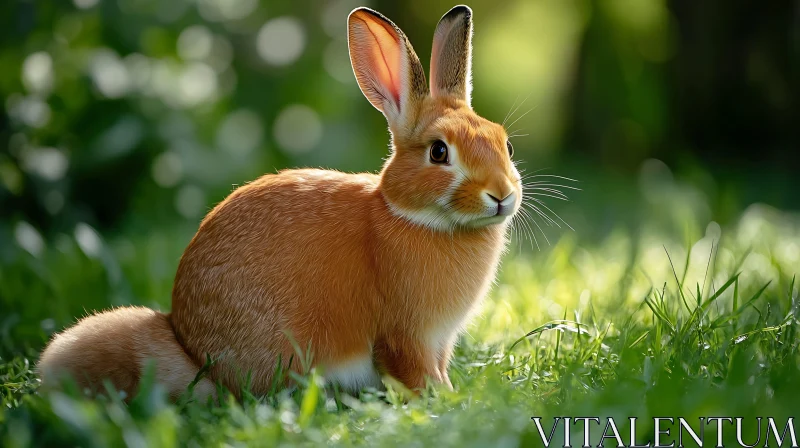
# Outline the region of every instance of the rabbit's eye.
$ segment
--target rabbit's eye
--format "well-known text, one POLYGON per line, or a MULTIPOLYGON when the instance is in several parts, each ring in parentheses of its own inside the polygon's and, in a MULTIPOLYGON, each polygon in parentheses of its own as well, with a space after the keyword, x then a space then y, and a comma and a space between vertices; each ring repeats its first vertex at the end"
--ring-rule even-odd
POLYGON ((514 151, 513 145, 512 145, 510 141, 507 141, 507 146, 508 152, 510 157, 513 157, 514 151))
POLYGON ((437 140, 432 145, 430 151, 430 158, 431 162, 438 164, 444 164, 449 162, 448 148, 444 142, 437 140))

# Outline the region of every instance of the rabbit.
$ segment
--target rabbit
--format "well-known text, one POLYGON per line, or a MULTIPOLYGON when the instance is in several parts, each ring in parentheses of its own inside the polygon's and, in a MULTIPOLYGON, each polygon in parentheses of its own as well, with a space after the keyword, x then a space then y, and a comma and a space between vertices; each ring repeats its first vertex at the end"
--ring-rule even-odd
POLYGON ((476 114, 471 107, 472 10, 458 5, 443 16, 435 29, 428 85, 422 65, 405 34, 384 15, 364 7, 353 10, 348 17, 348 44, 352 66, 360 89, 372 105, 386 116, 391 136, 391 153, 379 174, 348 174, 332 170, 292 169, 269 174, 237 189, 207 214, 179 262, 172 295, 172 313, 163 314, 144 308, 119 308, 88 317, 53 338, 38 364, 43 383, 54 383, 58 372, 71 374, 82 386, 93 387, 106 378, 129 395, 134 394, 144 365, 151 358, 157 363, 156 377, 173 397, 181 395, 208 357, 218 360, 194 389, 199 395, 214 396, 217 382, 238 396, 246 380, 253 394, 267 394, 275 384, 287 385, 279 366, 295 371, 316 367, 326 381, 354 394, 366 387, 382 388, 382 376, 390 376, 418 394, 429 381, 453 389, 447 372, 456 339, 492 285, 507 242, 507 229, 522 200, 521 180, 505 128, 476 114))

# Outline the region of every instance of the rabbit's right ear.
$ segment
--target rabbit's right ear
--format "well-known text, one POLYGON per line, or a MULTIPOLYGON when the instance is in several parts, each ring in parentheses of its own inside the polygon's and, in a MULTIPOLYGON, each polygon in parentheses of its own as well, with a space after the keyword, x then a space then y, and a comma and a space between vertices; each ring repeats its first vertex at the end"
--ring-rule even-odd
POLYGON ((461 5, 453 8, 442 17, 436 29, 433 42, 430 74, 431 80, 431 92, 433 97, 448 96, 463 100, 470 106, 471 100, 471 58, 472 46, 471 41, 473 29, 472 22, 472 10, 467 6, 461 5))
POLYGON ((392 128, 397 126, 405 127, 416 118, 420 102, 429 94, 422 66, 410 43, 402 31, 388 19, 376 11, 362 7, 352 11, 348 18, 348 41, 351 63, 360 88, 371 104, 383 113, 392 128))

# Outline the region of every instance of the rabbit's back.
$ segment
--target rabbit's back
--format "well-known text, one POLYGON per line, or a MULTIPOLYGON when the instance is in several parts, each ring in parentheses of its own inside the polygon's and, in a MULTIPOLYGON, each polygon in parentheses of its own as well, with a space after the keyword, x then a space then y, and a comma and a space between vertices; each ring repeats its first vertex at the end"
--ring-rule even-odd
POLYGON ((221 360, 211 374, 234 391, 248 371, 253 371, 253 392, 265 392, 271 386, 271 376, 280 355, 284 368, 294 354, 292 369, 300 370, 300 357, 290 341, 294 340, 303 351, 312 346, 315 361, 340 360, 367 352, 376 322, 362 317, 376 314, 377 293, 371 272, 368 247, 370 209, 379 198, 377 176, 366 174, 353 175, 321 170, 291 170, 263 177, 236 190, 207 216, 181 259, 173 292, 172 319, 178 339, 201 366, 207 353, 221 360))

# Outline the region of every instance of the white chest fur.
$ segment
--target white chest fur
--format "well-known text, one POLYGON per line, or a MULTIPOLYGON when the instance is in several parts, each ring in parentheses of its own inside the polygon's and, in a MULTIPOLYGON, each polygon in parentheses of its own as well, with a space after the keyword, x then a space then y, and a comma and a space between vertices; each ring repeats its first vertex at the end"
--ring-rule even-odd
POLYGON ((356 394, 364 388, 373 387, 377 389, 383 388, 380 376, 374 366, 371 355, 365 354, 331 366, 325 366, 323 374, 328 384, 338 384, 341 389, 351 394, 356 394))

